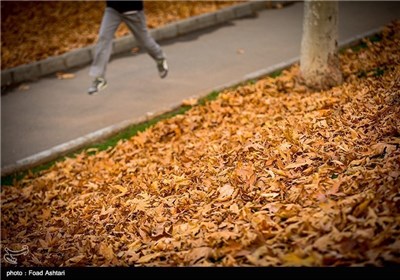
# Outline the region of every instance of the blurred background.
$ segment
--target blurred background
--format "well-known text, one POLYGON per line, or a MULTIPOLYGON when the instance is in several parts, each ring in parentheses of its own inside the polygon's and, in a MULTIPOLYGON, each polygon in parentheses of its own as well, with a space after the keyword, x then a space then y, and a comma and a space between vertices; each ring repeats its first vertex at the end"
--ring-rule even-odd
MULTIPOLYGON (((87 46, 96 42, 97 36, 105 6, 105 1, 1 1, 1 66, 2 70, 44 59, 48 57, 62 54, 73 49, 87 46)), ((144 1, 148 27, 152 29, 179 20, 205 13, 215 11, 222 8, 248 1, 144 1)), ((129 34, 127 27, 122 22, 115 36, 118 38, 129 34)), ((280 4, 277 2, 265 1, 272 6, 280 4)))

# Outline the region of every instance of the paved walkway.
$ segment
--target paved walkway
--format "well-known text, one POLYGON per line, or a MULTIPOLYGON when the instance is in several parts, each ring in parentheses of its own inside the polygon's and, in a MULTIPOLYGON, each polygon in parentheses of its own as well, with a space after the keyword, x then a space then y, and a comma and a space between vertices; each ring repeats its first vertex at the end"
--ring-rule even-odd
MULTIPOLYGON (((146 116, 175 107, 184 99, 194 96, 202 96, 217 88, 240 81, 263 72, 279 64, 296 60, 299 56, 302 28, 303 3, 296 3, 282 9, 260 11, 256 17, 247 17, 172 40, 160 42, 169 59, 170 73, 166 79, 160 79, 154 63, 148 55, 144 53, 126 55, 112 60, 108 67, 108 88, 96 96, 88 96, 86 91, 91 82, 87 67, 74 71, 75 79, 59 80, 54 77, 43 78, 36 82, 27 84, 28 89, 18 89, 1 96, 1 164, 3 171, 12 166, 26 164, 38 158, 38 154, 46 157, 55 151, 54 147, 67 147, 66 143, 83 143, 95 136, 139 120, 143 120, 146 116)), ((352 1, 339 3, 340 44, 377 29, 395 19, 400 19, 400 2, 364 2, 352 1)))

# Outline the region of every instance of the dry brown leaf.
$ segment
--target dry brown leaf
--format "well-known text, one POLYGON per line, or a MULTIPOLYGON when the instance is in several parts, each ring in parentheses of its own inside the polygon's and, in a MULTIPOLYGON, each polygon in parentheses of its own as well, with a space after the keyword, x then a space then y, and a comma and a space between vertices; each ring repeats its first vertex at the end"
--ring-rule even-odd
POLYGON ((112 187, 118 190, 122 193, 126 193, 128 190, 127 188, 120 185, 113 185, 112 187))
POLYGON ((103 243, 101 244, 100 245, 99 252, 106 260, 111 261, 114 257, 114 253, 113 249, 111 245, 108 245, 103 243))
POLYGON ((71 79, 75 77, 75 74, 71 73, 68 73, 58 72, 56 75, 58 79, 62 80, 65 79, 71 79))
POLYGON ((145 263, 149 262, 154 259, 162 255, 160 254, 162 253, 152 253, 154 254, 150 254, 143 256, 137 260, 137 263, 145 263))
POLYGON ((313 247, 314 247, 319 250, 319 251, 324 252, 328 250, 330 244, 332 244, 332 243, 331 239, 329 235, 323 235, 314 242, 313 247))
POLYGON ((289 164, 284 168, 288 169, 292 169, 304 166, 304 165, 308 165, 312 164, 313 161, 311 160, 300 160, 300 161, 293 163, 289 164))
POLYGON ((30 86, 26 84, 22 84, 18 87, 18 91, 19 90, 25 91, 30 89, 30 86))
POLYGON ((209 257, 212 252, 212 249, 208 247, 198 247, 200 248, 195 248, 189 251, 185 256, 185 261, 189 262, 189 263, 193 264, 200 260, 204 258, 205 259, 209 257))
POLYGON ((42 215, 39 217, 43 220, 48 220, 51 216, 51 209, 43 209, 42 211, 42 215))
POLYGON ((237 204, 235 203, 233 204, 229 207, 229 210, 236 214, 239 214, 239 208, 237 204))
MULTIPOLYGON (((225 90, 215 100, 193 107, 184 114, 161 121, 130 139, 120 141, 112 148, 102 151, 82 152, 38 173, 29 173, 20 180, 14 180, 11 186, 1 186, 1 225, 2 247, 15 248, 24 243, 32 253, 29 257, 20 256, 21 265, 26 266, 156 266, 310 266, 381 266, 400 263, 398 252, 399 196, 399 124, 400 51, 398 44, 400 21, 388 27, 379 40, 360 50, 343 51, 340 56, 345 83, 328 91, 312 92, 300 85, 298 65, 285 69, 278 78, 266 77, 255 82, 225 90), (360 62, 359 53, 365 58, 360 62)), ((9 266, 2 258, 2 265, 9 266)))
POLYGON ((210 238, 224 240, 234 239, 238 237, 239 235, 237 233, 226 231, 221 231, 219 232, 214 232, 210 234, 209 235, 210 238))
POLYGON ((185 99, 182 101, 182 105, 185 106, 193 106, 197 104, 198 102, 198 98, 187 98, 189 99, 185 99))
POLYGON ((385 143, 378 143, 374 145, 373 144, 372 148, 374 152, 374 155, 380 155, 384 153, 385 152, 390 154, 391 153, 397 149, 395 145, 393 145, 385 143))
POLYGON ((229 184, 225 184, 225 185, 219 188, 219 194, 218 201, 223 201, 229 199, 232 195, 234 191, 234 188, 229 184))
POLYGON ((78 263, 83 259, 85 258, 85 255, 81 254, 82 255, 78 255, 67 260, 67 262, 72 263, 78 263))

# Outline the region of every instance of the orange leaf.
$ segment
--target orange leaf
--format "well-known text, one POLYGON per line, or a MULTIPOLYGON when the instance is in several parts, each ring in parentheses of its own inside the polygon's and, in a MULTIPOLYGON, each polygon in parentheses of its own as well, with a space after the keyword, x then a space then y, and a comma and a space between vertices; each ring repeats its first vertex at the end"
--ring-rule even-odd
POLYGON ((101 244, 100 245, 99 252, 105 259, 110 261, 111 260, 114 258, 114 252, 111 245, 107 245, 103 243, 101 244))

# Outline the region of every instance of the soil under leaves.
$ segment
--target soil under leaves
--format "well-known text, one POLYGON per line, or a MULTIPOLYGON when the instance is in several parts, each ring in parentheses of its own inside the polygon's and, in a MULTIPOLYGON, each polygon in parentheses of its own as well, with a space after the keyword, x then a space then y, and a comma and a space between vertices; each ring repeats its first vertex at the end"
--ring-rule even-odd
POLYGON ((297 266, 335 266, 368 265, 381 266, 400 263, 400 21, 384 29, 379 42, 366 41, 366 48, 359 50, 348 49, 339 55, 345 80, 343 85, 321 92, 310 92, 298 82, 298 67, 294 66, 275 78, 267 77, 252 83, 222 92, 217 99, 195 107, 183 114, 161 122, 126 141, 121 141, 113 148, 90 155, 83 152, 75 158, 70 158, 37 175, 31 175, 9 187, 2 187, 1 243, 3 248, 20 249, 26 244, 31 252, 26 256, 18 256, 19 264, 26 266, 297 266))

